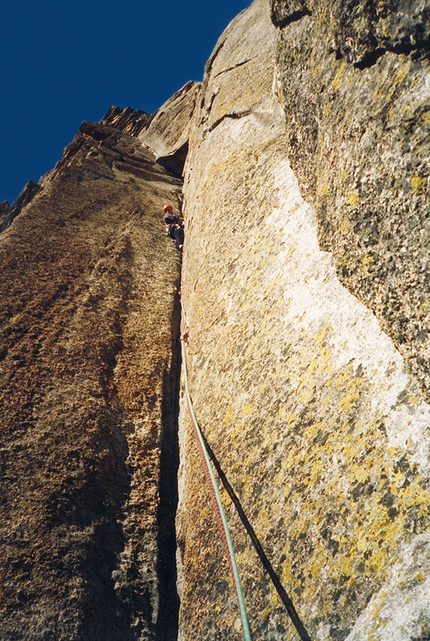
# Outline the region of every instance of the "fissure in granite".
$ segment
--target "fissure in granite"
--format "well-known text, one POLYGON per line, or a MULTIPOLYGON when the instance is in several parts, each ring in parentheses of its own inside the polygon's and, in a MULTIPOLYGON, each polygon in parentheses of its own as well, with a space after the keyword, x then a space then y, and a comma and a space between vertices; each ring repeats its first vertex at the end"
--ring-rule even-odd
MULTIPOLYGON (((188 83, 153 115, 112 108, 100 124, 85 123, 54 171, 36 186, 30 184, 14 206, 0 208, 3 306, 0 321, 3 333, 0 368, 4 421, 2 430, 2 513, 4 572, 2 635, 8 641, 31 629, 28 638, 184 641, 243 637, 223 551, 182 400, 179 409, 179 487, 175 490, 178 372, 179 256, 160 232, 160 208, 166 200, 183 209, 187 223, 180 298, 187 316, 190 388, 198 418, 278 576, 289 593, 310 636, 317 641, 422 641, 428 637, 430 592, 428 342, 428 44, 429 16, 425 2, 326 2, 322 0, 255 0, 223 33, 207 65, 202 83, 188 83), (174 564, 173 516, 177 500, 177 576, 174 564)), ((295 638, 295 632, 225 496, 254 641, 295 638)))
POLYGON ((142 113, 116 109, 107 114, 102 124, 84 124, 58 164, 25 201, 22 197, 0 238, 2 306, 0 314, 1 342, 1 555, 2 579, 0 637, 6 641, 21 639, 90 640, 173 639, 177 634, 177 603, 174 568, 174 533, 178 359, 176 344, 178 317, 179 256, 160 233, 160 200, 178 204, 182 181, 163 169, 135 138, 148 118, 142 113), (170 606, 161 599, 159 584, 170 606))
POLYGON ((163 408, 162 421, 164 426, 161 446, 160 465, 160 501, 158 513, 158 522, 157 545, 158 549, 157 572, 159 583, 160 604, 156 627, 155 641, 176 641, 178 633, 179 599, 177 589, 176 548, 176 534, 175 521, 178 498, 177 476, 179 464, 178 429, 179 403, 179 388, 181 364, 179 342, 181 310, 178 295, 175 299, 172 317, 172 365, 169 373, 164 376, 163 393, 163 408))

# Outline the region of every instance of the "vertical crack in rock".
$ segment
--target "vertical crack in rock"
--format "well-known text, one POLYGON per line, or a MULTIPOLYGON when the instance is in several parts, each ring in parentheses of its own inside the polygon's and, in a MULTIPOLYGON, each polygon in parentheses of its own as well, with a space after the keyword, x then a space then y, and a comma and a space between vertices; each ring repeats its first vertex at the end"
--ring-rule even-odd
MULTIPOLYGON (((178 502, 179 282, 180 256, 160 232, 160 206, 168 200, 179 210, 183 183, 171 174, 185 175, 187 234, 182 291, 190 329, 190 380, 201 423, 251 518, 313 639, 411 641, 429 637, 430 549, 429 481, 430 313, 428 190, 428 73, 429 14, 425 1, 396 3, 354 0, 255 0, 222 35, 207 65, 203 84, 189 82, 153 116, 131 109, 111 108, 101 124, 84 123, 56 167, 36 185, 29 184, 14 205, 0 204, 1 341, 0 356, 0 525, 3 587, 0 638, 34 641, 154 641, 240 639, 237 605, 231 594, 227 566, 186 419, 179 425, 184 454, 178 502), (180 605, 176 588, 175 525, 180 553, 180 605)), ((230 522, 255 640, 292 638, 291 621, 277 602, 235 515, 230 522)))
POLYGON ((177 579, 176 556, 176 535, 175 522, 178 499, 178 480, 179 454, 178 437, 179 391, 181 362, 179 341, 181 312, 179 296, 176 296, 172 317, 172 359, 170 371, 164 375, 163 392, 162 434, 160 466, 160 501, 158 513, 158 556, 157 571, 159 583, 160 601, 155 637, 156 641, 174 641, 178 637, 179 598, 176 583, 177 579))
POLYGON ((136 138, 147 116, 114 109, 112 113, 134 137, 110 125, 85 123, 53 171, 43 178, 37 192, 23 202, 20 213, 0 236, 1 306, 0 311, 1 353, 0 361, 1 461, 0 519, 2 583, 2 611, 0 637, 6 641, 23 638, 62 641, 148 641, 177 638, 174 552, 166 553, 167 546, 174 546, 175 472, 178 463, 175 436, 178 354, 171 355, 172 325, 177 338, 179 255, 160 230, 160 207, 168 200, 178 206, 183 182, 165 170, 136 138), (157 574, 173 610, 164 624, 157 615, 168 610, 160 595, 157 574), (163 470, 159 488, 161 458, 163 470))

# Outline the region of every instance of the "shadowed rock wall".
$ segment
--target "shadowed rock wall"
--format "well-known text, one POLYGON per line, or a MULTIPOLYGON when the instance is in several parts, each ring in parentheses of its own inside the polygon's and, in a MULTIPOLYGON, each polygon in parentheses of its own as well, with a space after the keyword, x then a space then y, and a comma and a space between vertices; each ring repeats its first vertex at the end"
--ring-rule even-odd
MULTIPOLYGON (((175 470, 174 444, 176 375, 175 332, 178 321, 176 293, 179 277, 179 256, 160 227, 160 209, 165 199, 176 203, 182 183, 155 163, 155 158, 132 137, 111 126, 85 123, 57 166, 41 183, 41 188, 0 237, 1 306, 0 313, 1 516, 0 521, 2 582, 0 636, 4 641, 68 640, 115 641, 174 638, 176 634, 173 513, 175 500, 167 470, 175 470), (161 584, 164 600, 158 598, 161 584)), ((123 124, 127 131, 134 126, 128 109, 123 124)))
POLYGON ((150 148, 155 155, 158 163, 170 170, 175 174, 182 177, 184 165, 188 150, 189 131, 193 120, 193 116, 200 93, 200 83, 190 81, 165 103, 151 118, 144 129, 138 136, 143 145, 150 148))
MULTIPOLYGON (((427 402, 425 292, 427 276, 426 208, 428 147, 426 124, 428 69, 422 56, 425 38, 409 49, 413 56, 378 40, 375 60, 366 59, 365 44, 339 44, 348 34, 337 33, 338 5, 295 3, 291 21, 283 10, 292 3, 272 3, 281 31, 271 24, 269 2, 257 0, 222 35, 208 63, 202 87, 201 107, 194 117, 184 177, 186 237, 183 267, 182 299, 189 331, 190 386, 198 419, 313 640, 426 640, 430 624, 429 444, 430 407, 427 402), (322 24, 340 39, 331 52, 322 24)), ((181 416, 181 467, 178 530, 181 565, 180 639, 242 638, 234 594, 185 408, 181 416)), ((228 512, 249 611, 253 640, 297 638, 231 507, 228 512)))

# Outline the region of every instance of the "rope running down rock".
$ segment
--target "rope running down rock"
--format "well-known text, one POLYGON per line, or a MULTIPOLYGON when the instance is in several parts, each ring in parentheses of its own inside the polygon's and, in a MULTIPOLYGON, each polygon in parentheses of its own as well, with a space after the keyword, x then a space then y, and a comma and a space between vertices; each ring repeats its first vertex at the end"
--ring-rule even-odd
POLYGON ((245 641, 252 641, 240 579, 233 546, 226 517, 222 503, 218 487, 206 447, 204 438, 201 431, 194 412, 191 398, 188 386, 187 367, 185 343, 186 339, 183 333, 181 340, 183 363, 185 392, 188 404, 188 407, 193 424, 197 442, 202 459, 203 465, 208 482, 217 518, 221 531, 223 541, 238 600, 243 631, 245 641))
MULTIPOLYGON (((182 353, 183 357, 185 390, 190 414, 195 429, 195 433, 205 472, 212 498, 234 584, 238 595, 239 604, 243 595, 239 597, 239 590, 242 595, 239 576, 237 573, 238 585, 235 580, 235 571, 236 573, 233 547, 229 548, 228 539, 231 541, 218 488, 210 462, 211 460, 227 493, 232 501, 257 553, 264 568, 268 574, 284 606, 302 641, 312 641, 282 583, 276 573, 243 509, 237 496, 224 473, 220 464, 213 451, 209 445, 198 424, 194 411, 188 387, 186 344, 188 337, 188 326, 181 335, 182 353)), ((246 618, 246 609, 244 612, 246 618)))

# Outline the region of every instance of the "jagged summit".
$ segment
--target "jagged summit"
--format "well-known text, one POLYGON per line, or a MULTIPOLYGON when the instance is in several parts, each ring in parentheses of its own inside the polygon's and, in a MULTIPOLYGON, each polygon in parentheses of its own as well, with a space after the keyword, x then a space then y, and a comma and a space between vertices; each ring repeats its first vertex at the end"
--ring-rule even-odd
MULTIPOLYGON (((62 157, 53 170, 41 179, 41 184, 29 181, 12 205, 7 201, 0 204, 0 233, 6 229, 21 211, 50 180, 60 170, 72 159, 85 144, 89 140, 97 141, 101 145, 102 141, 109 141, 106 146, 110 146, 119 139, 117 132, 123 134, 122 141, 124 146, 127 135, 135 139, 148 128, 153 116, 141 110, 133 109, 131 107, 123 108, 112 106, 99 123, 82 122, 75 138, 64 151, 62 157)), ((144 153, 140 145, 135 145, 134 150, 130 151, 134 143, 128 143, 128 152, 136 157, 144 153)), ((182 175, 180 170, 177 174, 182 175)))
POLYGON ((136 136, 146 127, 151 115, 145 112, 137 109, 132 109, 131 107, 123 108, 112 106, 101 120, 101 124, 112 126, 132 136, 136 136))

